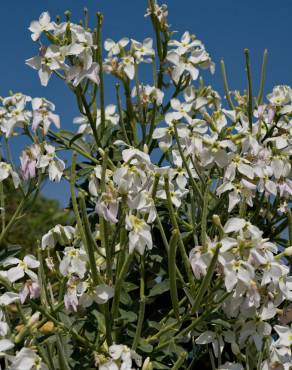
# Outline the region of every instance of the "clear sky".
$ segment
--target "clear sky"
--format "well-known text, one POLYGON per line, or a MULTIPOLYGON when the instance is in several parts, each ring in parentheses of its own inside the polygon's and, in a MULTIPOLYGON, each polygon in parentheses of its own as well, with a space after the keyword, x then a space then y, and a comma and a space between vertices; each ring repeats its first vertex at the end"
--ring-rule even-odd
MULTIPOLYGON (((260 69, 263 50, 268 49, 268 58, 266 84, 266 92, 270 91, 275 84, 292 84, 292 29, 291 24, 292 0, 246 0, 242 1, 226 0, 197 1, 193 0, 165 0, 169 7, 169 22, 181 35, 186 29, 195 34, 205 45, 217 67, 215 75, 209 79, 209 74, 205 72, 206 81, 222 94, 222 84, 219 63, 222 56, 225 61, 231 90, 236 89, 243 90, 246 86, 243 52, 244 48, 250 48, 254 86, 258 87, 260 69)), ((32 42, 28 28, 31 20, 37 19, 42 11, 48 10, 53 18, 68 9, 72 10, 72 21, 77 23, 83 16, 83 9, 86 5, 93 20, 96 11, 104 12, 104 28, 103 37, 118 39, 124 36, 141 40, 148 36, 153 37, 149 19, 144 17, 147 1, 141 0, 2 0, 0 6, 1 55, 0 60, 0 96, 6 96, 10 90, 19 91, 32 96, 43 96, 55 102, 57 112, 61 117, 63 129, 75 130, 71 120, 76 114, 75 102, 72 95, 65 85, 55 78, 51 79, 47 88, 41 87, 36 72, 25 65, 24 60, 37 54, 37 46, 32 42)), ((45 186, 44 194, 56 198, 65 206, 69 197, 69 191, 66 184, 45 186)), ((113 91, 109 89, 106 94, 107 104, 115 103, 113 91)), ((13 145, 14 155, 17 163, 19 150, 13 145)))

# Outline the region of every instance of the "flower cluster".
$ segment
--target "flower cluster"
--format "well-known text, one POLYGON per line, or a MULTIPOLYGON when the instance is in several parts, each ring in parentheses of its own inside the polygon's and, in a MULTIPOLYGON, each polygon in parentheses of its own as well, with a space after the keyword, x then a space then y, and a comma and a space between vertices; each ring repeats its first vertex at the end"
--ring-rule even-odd
POLYGON ((147 37, 141 42, 124 36, 118 42, 107 38, 102 42, 102 16, 97 12, 97 27, 91 30, 86 8, 84 23, 71 23, 71 14, 66 11, 66 21, 52 21, 47 11, 29 26, 32 39, 40 45, 39 54, 25 62, 37 71, 44 87, 53 74, 65 82, 75 95, 80 115, 73 120, 79 130, 54 132, 50 125, 60 128, 60 118, 55 112, 55 105, 44 98, 34 98, 18 93, 2 99, 0 109, 0 130, 7 143, 19 134, 26 135, 31 142, 20 155, 20 169, 1 153, 0 182, 9 179, 24 197, 11 219, 6 220, 4 187, 0 184, 1 247, 0 260, 0 353, 8 369, 41 369, 98 368, 102 370, 133 370, 210 368, 221 370, 252 370, 289 369, 292 365, 291 345, 292 341, 291 315, 292 281, 290 266, 292 253, 291 174, 292 140, 292 88, 285 85, 277 86, 264 98, 263 88, 265 60, 263 65, 261 87, 257 98, 252 97, 250 73, 247 67, 248 92, 229 91, 223 61, 222 66, 226 101, 210 86, 205 86, 202 79, 197 82, 201 70, 207 69, 214 74, 215 66, 203 43, 187 31, 177 39, 168 22, 168 7, 151 0, 145 15, 152 23, 156 40, 147 37), (9 245, 8 235, 24 217, 46 178, 46 173, 51 181, 68 180, 71 198, 68 207, 72 220, 65 225, 57 224, 43 235, 28 251, 9 245), (116 80, 116 104, 107 103, 105 73, 116 80), (66 169, 60 151, 72 151, 70 166, 66 169), (141 81, 141 68, 152 69, 152 80, 141 81))
POLYGON ((31 23, 29 29, 32 33, 32 40, 40 42, 43 33, 54 42, 50 45, 45 45, 41 44, 39 51, 39 55, 26 60, 26 64, 38 71, 39 77, 42 85, 47 86, 50 78, 53 73, 64 73, 67 82, 76 87, 85 79, 89 79, 98 85, 99 79, 98 75, 99 69, 99 65, 94 60, 94 53, 97 47, 96 42, 93 37, 92 33, 86 30, 82 26, 69 22, 58 23, 52 22, 48 12, 44 12, 40 16, 39 20, 31 23))

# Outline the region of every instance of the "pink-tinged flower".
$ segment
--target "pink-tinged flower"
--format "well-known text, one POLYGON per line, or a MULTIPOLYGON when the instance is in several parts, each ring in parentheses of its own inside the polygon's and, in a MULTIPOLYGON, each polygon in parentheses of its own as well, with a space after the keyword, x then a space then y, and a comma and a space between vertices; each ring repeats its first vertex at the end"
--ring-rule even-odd
POLYGON ((80 61, 79 65, 76 65, 72 66, 68 72, 67 79, 67 81, 71 81, 74 87, 78 86, 84 79, 88 79, 94 83, 98 85, 100 81, 99 78, 99 65, 96 63, 92 63, 90 67, 86 68, 85 69, 83 65, 80 61))
POLYGON ((22 154, 20 158, 21 166, 21 170, 22 176, 24 180, 28 180, 32 178, 36 177, 36 166, 41 152, 38 144, 34 144, 22 152, 22 154))
POLYGON ((29 296, 30 299, 40 298, 40 287, 38 283, 34 281, 28 280, 25 284, 24 286, 19 293, 20 301, 23 304, 29 296))
POLYGON ((67 310, 77 312, 78 302, 77 292, 76 287, 75 285, 71 285, 67 287, 67 290, 64 296, 64 303, 67 310))
POLYGON ((109 186, 108 187, 107 192, 102 193, 100 198, 96 205, 96 212, 106 220, 112 223, 117 223, 118 221, 117 217, 119 206, 119 200, 118 195, 114 188, 109 186))
POLYGON ((52 123, 59 129, 60 127, 60 117, 56 114, 51 111, 55 111, 55 107, 54 104, 43 98, 34 98, 32 101, 33 115, 32 128, 35 132, 40 124, 42 124, 43 126, 44 135, 45 133, 46 135, 52 123))

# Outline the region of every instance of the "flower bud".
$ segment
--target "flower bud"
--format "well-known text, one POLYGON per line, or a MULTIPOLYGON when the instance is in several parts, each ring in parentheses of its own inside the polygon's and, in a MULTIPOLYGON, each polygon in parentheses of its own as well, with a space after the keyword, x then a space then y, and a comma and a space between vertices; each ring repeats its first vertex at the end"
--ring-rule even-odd
POLYGON ((151 362, 149 357, 147 357, 144 362, 143 365, 142 370, 153 370, 153 367, 152 362, 151 362))
POLYGON ((288 257, 292 256, 292 246, 289 247, 284 250, 284 255, 288 257))
POLYGON ((217 226, 221 226, 221 221, 219 215, 215 214, 212 216, 212 219, 213 223, 217 226))
POLYGON ((47 321, 44 325, 40 327, 39 331, 44 334, 49 334, 53 332, 55 327, 53 322, 51 321, 47 321))
POLYGON ((38 311, 34 313, 29 319, 27 323, 28 328, 29 327, 33 325, 39 321, 40 315, 40 311, 39 313, 38 311))

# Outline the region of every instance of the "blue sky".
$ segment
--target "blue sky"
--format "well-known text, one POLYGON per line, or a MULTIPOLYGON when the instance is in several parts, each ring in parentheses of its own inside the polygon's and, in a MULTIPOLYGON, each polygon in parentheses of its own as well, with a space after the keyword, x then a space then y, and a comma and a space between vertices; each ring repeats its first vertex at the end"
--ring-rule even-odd
MULTIPOLYGON (((284 84, 292 85, 292 46, 291 39, 292 33, 291 24, 292 0, 271 1, 253 0, 236 1, 232 0, 211 0, 207 1, 181 0, 165 0, 169 7, 169 22, 181 35, 186 29, 195 34, 205 45, 217 67, 216 74, 210 78, 208 73, 204 74, 205 80, 222 94, 222 84, 219 65, 221 57, 225 59, 230 88, 242 90, 246 87, 243 52, 243 48, 249 48, 251 55, 253 82, 257 90, 263 50, 268 48, 268 58, 266 84, 266 92, 270 91, 275 84, 284 84)), ((0 17, 1 49, 0 68, 0 96, 6 96, 10 90, 22 92, 32 96, 43 96, 55 102, 57 113, 61 115, 63 129, 75 130, 71 120, 77 113, 73 96, 63 83, 54 78, 50 82, 47 88, 41 87, 36 72, 25 65, 24 60, 37 54, 37 47, 31 40, 28 28, 30 21, 38 18, 41 11, 48 10, 52 16, 61 15, 69 8, 72 12, 72 20, 77 22, 83 17, 83 7, 87 7, 93 20, 97 11, 104 12, 104 29, 103 36, 118 39, 125 36, 141 40, 146 37, 153 36, 149 19, 144 18, 147 0, 39 0, 13 1, 1 0, 0 17)), ((46 186, 43 191, 48 196, 56 198, 65 206, 69 198, 69 189, 65 183, 60 185, 56 184, 46 186)), ((114 103, 112 86, 106 93, 107 103, 114 103)), ((13 145, 13 152, 17 162, 19 149, 13 145)))

